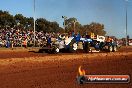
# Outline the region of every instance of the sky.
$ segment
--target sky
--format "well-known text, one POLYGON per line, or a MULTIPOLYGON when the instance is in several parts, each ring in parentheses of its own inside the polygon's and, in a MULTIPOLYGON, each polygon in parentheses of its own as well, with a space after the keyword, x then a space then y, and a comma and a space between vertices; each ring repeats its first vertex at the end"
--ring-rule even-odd
MULTIPOLYGON (((36 18, 44 18, 50 21, 54 21, 58 22, 61 27, 63 27, 63 23, 64 19, 63 20, 62 16, 65 16, 69 18, 71 17, 75 17, 82 25, 90 24, 92 22, 97 22, 103 24, 104 24, 105 28, 104 30, 108 33, 106 34, 110 36, 115 36, 119 38, 122 38, 126 36, 126 10, 125 5, 126 7, 126 1, 124 0, 35 0, 36 9, 35 14, 36 18)), ((33 0, 0 0, 1 1, 0 6, 0 10, 7 11, 11 14, 13 15, 18 14, 22 14, 27 17, 32 17, 34 16, 33 11, 33 0)), ((128 25, 127 28, 128 26, 127 32, 131 39, 132 37, 132 9, 131 11, 132 5, 132 0, 128 0, 127 5, 127 14, 128 22, 127 20, 128 25)))

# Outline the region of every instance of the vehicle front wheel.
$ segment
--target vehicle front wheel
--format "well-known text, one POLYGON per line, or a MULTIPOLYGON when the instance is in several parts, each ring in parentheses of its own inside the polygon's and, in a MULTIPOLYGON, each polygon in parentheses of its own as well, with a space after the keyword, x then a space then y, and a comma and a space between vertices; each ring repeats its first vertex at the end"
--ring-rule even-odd
POLYGON ((89 42, 85 42, 84 45, 83 50, 86 52, 84 53, 88 53, 90 50, 90 43, 89 42))
POLYGON ((54 47, 52 50, 52 53, 56 54, 60 52, 58 51, 60 51, 58 47, 54 47))

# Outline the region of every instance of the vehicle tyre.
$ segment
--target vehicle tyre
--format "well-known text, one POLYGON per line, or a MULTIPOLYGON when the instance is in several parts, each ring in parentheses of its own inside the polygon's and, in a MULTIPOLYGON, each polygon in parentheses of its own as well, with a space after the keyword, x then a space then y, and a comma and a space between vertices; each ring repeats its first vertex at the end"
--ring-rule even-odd
POLYGON ((53 47, 52 53, 56 54, 59 53, 59 48, 55 47, 54 49, 53 47))
POLYGON ((116 52, 117 51, 117 47, 115 46, 113 46, 113 52, 116 52))
POLYGON ((51 50, 50 48, 50 53, 53 54, 55 54, 59 53, 59 47, 58 49, 57 45, 52 45, 51 50))
POLYGON ((69 46, 69 50, 72 54, 72 52, 76 52, 77 48, 77 44, 74 39, 70 42, 69 46))
POLYGON ((84 46, 83 51, 84 49, 85 53, 88 53, 90 50, 90 43, 88 42, 84 42, 84 46))
POLYGON ((46 50, 46 53, 52 54, 52 50, 50 49, 46 50))

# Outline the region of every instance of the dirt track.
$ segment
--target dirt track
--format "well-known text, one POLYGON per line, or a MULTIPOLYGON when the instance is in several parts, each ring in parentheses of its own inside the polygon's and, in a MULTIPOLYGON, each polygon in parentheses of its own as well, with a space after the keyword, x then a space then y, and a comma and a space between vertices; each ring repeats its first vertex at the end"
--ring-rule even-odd
POLYGON ((132 47, 128 47, 127 49, 125 48, 121 48, 119 52, 113 53, 102 53, 82 54, 63 54, 53 55, 49 56, 49 54, 45 54, 39 53, 29 52, 29 50, 21 50, 23 51, 17 50, 1 50, 0 53, 0 88, 132 88, 132 83, 126 84, 89 84, 81 85, 77 84, 76 79, 76 77, 78 73, 78 68, 80 65, 86 70, 86 74, 105 74, 103 75, 112 74, 126 74, 132 75, 132 69, 131 71, 132 65, 132 47))

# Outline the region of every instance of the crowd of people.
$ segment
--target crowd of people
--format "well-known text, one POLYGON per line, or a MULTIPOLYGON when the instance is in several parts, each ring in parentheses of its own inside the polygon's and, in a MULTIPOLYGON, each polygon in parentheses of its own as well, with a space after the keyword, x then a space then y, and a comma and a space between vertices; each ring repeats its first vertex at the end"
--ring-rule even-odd
MULTIPOLYGON (((16 47, 23 47, 27 48, 25 47, 30 47, 34 46, 34 43, 36 47, 40 47, 47 43, 50 43, 51 42, 51 38, 59 38, 61 34, 59 33, 46 33, 42 31, 38 32, 36 30, 35 35, 35 43, 34 41, 34 31, 32 30, 25 30, 17 28, 8 28, 4 29, 0 29, 0 47, 7 47, 5 48, 13 47, 11 48, 16 47)), ((81 37, 80 33, 79 35, 77 34, 75 38, 78 38, 75 40, 79 40, 80 39, 77 39, 81 37)), ((71 32, 69 36, 72 36, 73 35, 71 32)))
MULTIPOLYGON (((5 28, 7 29, 0 29, 0 47, 8 47, 6 48, 13 47, 23 47, 21 46, 28 47, 26 46, 31 47, 34 45, 34 31, 30 30, 26 30, 11 28, 12 29, 5 28)), ((55 37, 55 36, 60 34, 52 33, 44 33, 43 31, 37 32, 36 30, 35 35, 35 46, 42 46, 44 42, 45 43, 47 39, 47 38, 51 37, 55 37)))

